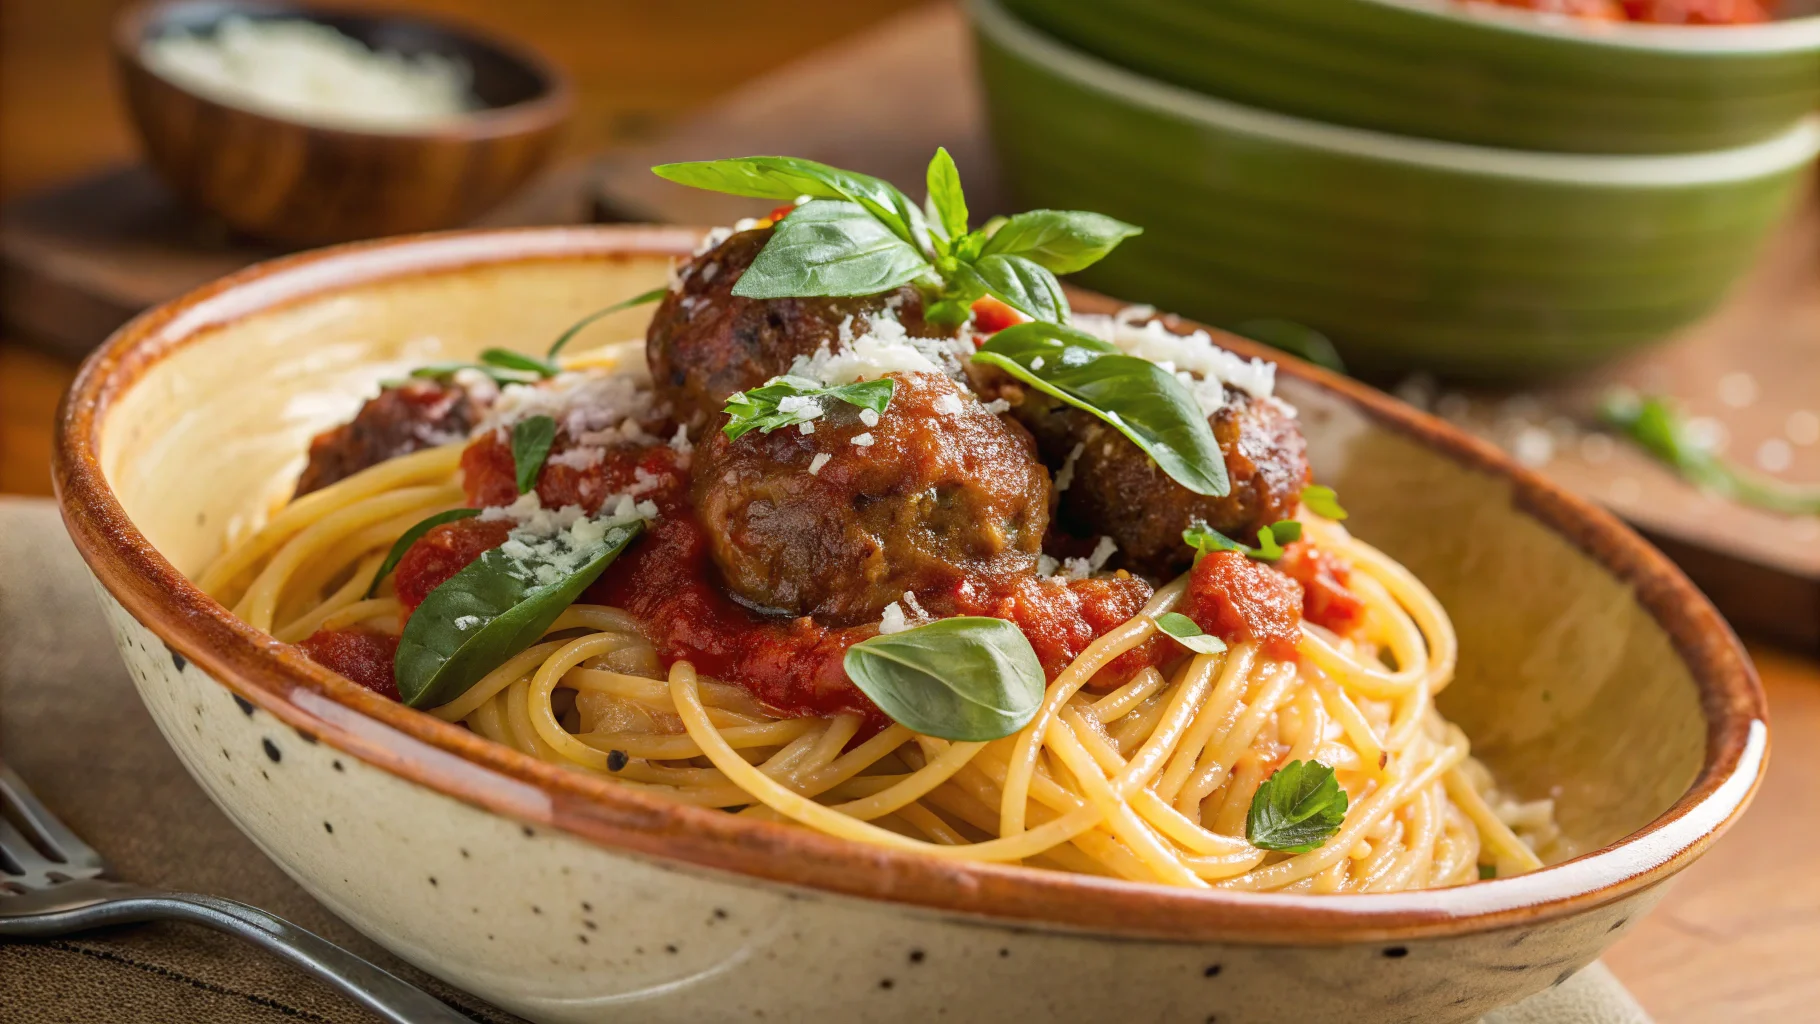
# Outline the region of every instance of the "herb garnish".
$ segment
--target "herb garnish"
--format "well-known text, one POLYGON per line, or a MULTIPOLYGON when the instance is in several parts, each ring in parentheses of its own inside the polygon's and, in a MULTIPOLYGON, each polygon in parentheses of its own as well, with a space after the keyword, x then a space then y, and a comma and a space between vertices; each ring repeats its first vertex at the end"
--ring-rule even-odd
POLYGON ((876 635, 849 648, 842 663, 849 677, 887 716, 918 733, 958 741, 987 741, 1013 734, 1033 718, 1045 693, 1046 677, 1029 641, 1015 625, 1003 619, 963 616, 943 619, 896 633, 876 635))
POLYGON ((546 359, 553 362, 562 349, 583 329, 594 322, 610 314, 641 305, 661 300, 668 292, 667 287, 658 287, 591 313, 574 323, 555 339, 546 353, 546 359))
POLYGON ((500 386, 508 384, 531 384, 557 375, 561 370, 552 362, 501 348, 490 348, 481 352, 479 363, 451 362, 437 362, 412 370, 410 377, 445 381, 461 370, 471 370, 484 374, 500 386))
POLYGON ((480 515, 480 510, 472 508, 457 508, 435 514, 414 525, 403 533, 394 544, 378 569, 364 596, 368 599, 375 597, 381 583, 397 565, 407 551, 431 529, 439 525, 480 515))
POLYGON ((885 412, 894 394, 896 382, 886 377, 827 387, 810 378, 786 375, 773 378, 762 386, 730 395, 723 410, 730 418, 721 430, 729 440, 734 440, 755 429, 766 434, 780 427, 812 421, 826 413, 826 400, 837 400, 877 413, 885 412))
POLYGON ((1820 515, 1820 488, 1796 486, 1731 465, 1690 437, 1685 424, 1669 402, 1661 397, 1641 397, 1623 390, 1605 398, 1599 417, 1697 487, 1749 505, 1792 515, 1820 515))
POLYGON ((968 210, 954 163, 945 149, 938 149, 926 172, 926 213, 894 186, 878 178, 792 157, 760 156, 656 166, 652 171, 668 180, 713 191, 769 199, 810 198, 779 223, 771 239, 733 288, 733 294, 753 298, 871 295, 914 282, 925 297, 925 319, 940 325, 963 323, 973 301, 989 294, 1039 322, 1066 323, 1070 312, 1054 275, 1076 271, 1102 258, 1122 240, 1142 230, 1104 215, 1074 211, 1032 211, 969 230, 968 210))
POLYGON ((1332 769, 1317 761, 1298 761, 1284 765, 1261 785, 1253 796, 1246 824, 1246 839, 1256 848, 1293 853, 1304 853, 1319 848, 1341 828, 1348 806, 1348 795, 1339 787, 1332 769))
POLYGON ((1174 375, 1149 360, 1127 354, 1111 344, 1079 330, 1050 323, 1032 322, 1009 327, 990 337, 973 356, 973 361, 999 367, 1023 383, 1099 417, 1132 441, 1177 483, 1198 494, 1223 497, 1231 489, 1222 454, 1198 402, 1174 375))
POLYGON ((1330 520, 1338 521, 1348 519, 1348 512, 1338 503, 1336 491, 1330 486, 1310 484, 1304 487, 1300 493, 1301 503, 1314 513, 1330 520))
POLYGON ((1215 551, 1235 551, 1261 561, 1275 561, 1281 558, 1285 551, 1284 545, 1300 540, 1302 524, 1294 520, 1282 520, 1259 528, 1257 535, 1259 543, 1256 547, 1245 545, 1202 523, 1195 523, 1183 532, 1183 542, 1197 551, 1196 559, 1215 551))
POLYGON ((534 487, 554 441, 556 430, 555 420, 547 415, 535 415, 520 421, 514 425, 511 435, 511 445, 518 493, 524 494, 534 487))
POLYGON ((585 560, 578 562, 570 534, 551 540, 552 551, 529 545, 529 554, 507 555, 503 547, 491 549, 429 593, 406 624, 393 665, 404 704, 414 707, 436 707, 455 699, 503 662, 533 644, 642 530, 643 519, 607 524, 598 537, 585 545, 585 560))
POLYGON ((1227 646, 1220 638, 1207 634, 1189 616, 1176 612, 1167 612, 1155 617, 1155 622, 1159 630, 1170 636, 1189 649, 1198 653, 1215 654, 1226 650, 1227 646))

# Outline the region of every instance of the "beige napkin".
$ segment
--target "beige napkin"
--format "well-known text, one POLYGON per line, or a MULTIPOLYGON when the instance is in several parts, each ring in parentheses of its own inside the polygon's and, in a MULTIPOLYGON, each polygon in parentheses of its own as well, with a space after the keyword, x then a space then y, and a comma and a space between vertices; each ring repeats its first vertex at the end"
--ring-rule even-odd
MULTIPOLYGON (((270 909, 426 987, 483 1022, 517 1020, 394 959, 306 895, 239 833, 188 777, 149 719, 113 646, 80 562, 50 501, 0 497, 0 684, 0 757, 23 776, 54 813, 100 851, 120 878, 227 896, 270 909)), ((150 924, 37 942, 0 941, 0 1021, 15 1024, 311 1021, 321 1024, 368 1023, 372 1018, 314 980, 238 940, 185 925, 150 924)), ((1603 966, 1595 964, 1557 987, 1485 1019, 1488 1024, 1650 1024, 1646 1014, 1603 966)))

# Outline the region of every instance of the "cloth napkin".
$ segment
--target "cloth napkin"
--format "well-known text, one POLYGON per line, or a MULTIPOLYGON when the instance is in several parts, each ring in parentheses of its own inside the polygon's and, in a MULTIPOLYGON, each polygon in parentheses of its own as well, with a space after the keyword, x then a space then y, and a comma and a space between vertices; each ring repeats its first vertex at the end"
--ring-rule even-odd
MULTIPOLYGON (((0 497, 0 678, 0 757, 24 778, 48 807, 104 856, 117 877, 151 885, 226 896, 268 909, 405 977, 486 1024, 507 1024, 518 1019, 422 973, 387 953, 305 894, 243 836, 194 784, 161 738, 136 694, 100 615, 88 576, 50 501, 0 497)), ((12 1024, 168 1024, 202 1022, 369 1024, 375 1019, 309 976, 238 940, 194 926, 152 923, 41 941, 0 941, 0 1020, 12 1024)), ((1486 1024, 1649 1024, 1648 1016, 1602 965, 1596 964, 1556 987, 1486 1018, 1486 1024)))

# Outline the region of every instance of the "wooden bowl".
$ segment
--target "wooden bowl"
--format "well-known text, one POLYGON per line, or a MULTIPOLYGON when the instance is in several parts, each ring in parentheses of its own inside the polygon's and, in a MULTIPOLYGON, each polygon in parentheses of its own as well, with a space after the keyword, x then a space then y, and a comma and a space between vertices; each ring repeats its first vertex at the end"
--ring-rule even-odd
MULTIPOLYGON (((1331 896, 1180 889, 1029 868, 959 862, 841 840, 806 829, 694 807, 543 762, 360 688, 241 621, 190 582, 251 512, 288 493, 310 433, 347 416, 379 380, 426 359, 469 358, 488 344, 537 348, 583 313, 661 283, 699 237, 684 228, 598 227, 452 233, 352 245, 257 266, 137 318, 85 365, 61 411, 55 473, 62 509, 147 708, 190 772, 258 844, 331 909, 410 961, 533 1021, 869 1020, 1244 1021, 1250 1024, 1462 1024, 1567 977, 1620 936, 1745 807, 1767 756, 1766 702, 1744 651, 1710 604, 1666 559, 1616 520, 1444 423, 1363 386, 1228 336, 1220 344, 1279 362, 1278 393, 1297 406, 1318 475, 1345 493, 1351 527, 1416 572, 1448 608, 1460 638, 1459 671, 1440 704, 1519 799, 1556 795, 1559 823, 1587 853, 1532 873, 1445 890, 1331 896)), ((642 336, 649 308, 622 311, 593 330, 599 341, 642 336)), ((1105 311, 1110 300, 1076 292, 1076 308, 1105 311)))
POLYGON ((547 160, 572 107, 571 86, 563 73, 536 55, 467 31, 414 17, 357 13, 292 4, 179 0, 135 6, 118 17, 113 37, 124 93, 147 157, 165 181, 186 200, 249 235, 285 244, 305 245, 446 228, 465 223, 504 200, 547 160), (141 57, 145 42, 174 30, 204 31, 235 14, 257 19, 300 18, 327 25, 373 48, 411 54, 434 53, 457 58, 473 70, 472 89, 482 108, 454 120, 421 129, 392 132, 313 125, 229 104, 199 94, 152 71, 141 57))

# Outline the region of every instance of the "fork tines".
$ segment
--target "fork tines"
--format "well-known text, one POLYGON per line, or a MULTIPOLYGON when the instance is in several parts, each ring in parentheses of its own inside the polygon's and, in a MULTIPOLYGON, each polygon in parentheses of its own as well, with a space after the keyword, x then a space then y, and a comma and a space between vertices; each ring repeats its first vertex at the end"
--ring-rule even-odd
POLYGON ((0 892, 23 893, 73 879, 97 877, 105 870, 101 857, 51 814, 37 799, 16 773, 0 763, 0 892))

